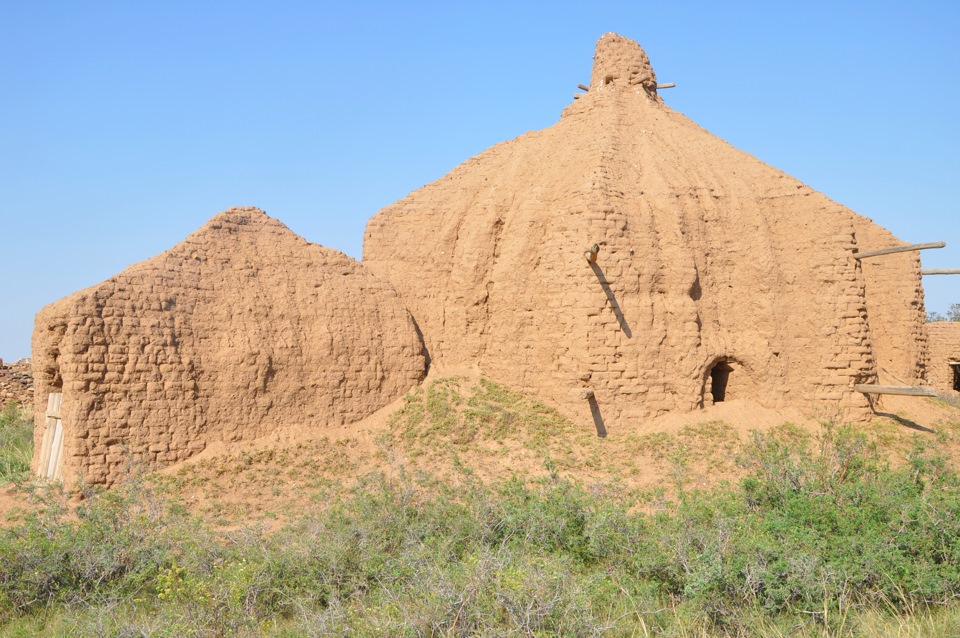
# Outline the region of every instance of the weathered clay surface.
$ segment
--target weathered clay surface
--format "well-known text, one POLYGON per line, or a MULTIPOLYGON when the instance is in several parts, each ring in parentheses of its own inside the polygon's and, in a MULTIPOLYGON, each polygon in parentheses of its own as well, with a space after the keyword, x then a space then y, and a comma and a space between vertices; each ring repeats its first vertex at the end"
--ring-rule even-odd
POLYGON ((393 282, 420 326, 432 361, 439 366, 476 365, 498 380, 542 395, 582 422, 608 427, 672 411, 690 411, 713 401, 711 370, 719 361, 730 365, 725 398, 748 398, 768 407, 791 405, 840 411, 848 419, 869 418, 869 400, 852 385, 877 381, 877 358, 894 373, 917 379, 923 367, 922 294, 915 255, 862 266, 852 253, 899 243, 891 234, 782 172, 725 143, 662 103, 648 59, 636 43, 609 33, 599 40, 590 89, 566 109, 558 124, 495 146, 465 162, 444 177, 382 210, 367 224, 363 264, 393 282), (595 263, 588 262, 584 252, 595 243, 600 249, 595 263))
POLYGON ((957 389, 957 378, 960 368, 960 322, 936 322, 926 324, 929 341, 929 357, 927 367, 927 376, 928 384, 940 391, 960 395, 957 389))
POLYGON ((113 483, 132 458, 155 468, 188 458, 211 442, 252 439, 282 428, 325 428, 363 419, 419 382, 425 373, 425 360, 416 327, 391 285, 339 252, 306 242, 277 221, 254 208, 234 208, 220 214, 171 250, 133 266, 105 282, 73 294, 38 312, 33 341, 36 382, 36 441, 39 455, 49 392, 61 392, 64 439, 63 479, 70 483, 79 476, 92 483, 113 483))
MULTIPOLYGON (((865 283, 866 301, 873 352, 877 365, 880 384, 895 385, 918 385, 924 382, 927 340, 924 328, 926 314, 920 270, 920 254, 916 251, 864 258, 861 262, 865 283)), ((859 251, 865 251, 899 246, 905 244, 887 230, 875 224, 870 220, 844 208, 844 213, 853 225, 859 251)))

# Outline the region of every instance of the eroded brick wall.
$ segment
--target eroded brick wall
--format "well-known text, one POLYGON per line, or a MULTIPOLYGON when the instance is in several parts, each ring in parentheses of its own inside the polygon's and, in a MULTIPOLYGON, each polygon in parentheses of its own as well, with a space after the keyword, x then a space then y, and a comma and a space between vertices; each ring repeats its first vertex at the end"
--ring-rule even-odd
MULTIPOLYGON (((917 252, 904 252, 861 259, 865 285, 866 304, 874 353, 877 361, 880 383, 892 385, 919 385, 925 377, 927 336, 924 330, 925 312, 921 271, 921 254, 917 252)), ((845 211, 854 228, 858 250, 862 252, 899 246, 905 243, 867 218, 845 211)))
POLYGON ((939 391, 956 393, 955 387, 957 366, 952 366, 951 361, 960 364, 960 322, 936 322, 926 324, 928 341, 927 383, 939 391))
POLYGON ((39 453, 48 394, 61 391, 64 434, 64 480, 109 483, 123 475, 132 462, 154 469, 190 457, 212 442, 250 440, 280 429, 320 429, 347 424, 366 417, 419 382, 425 373, 425 361, 414 323, 391 286, 339 252, 308 243, 257 209, 229 209, 169 251, 132 267, 102 283, 58 301, 37 313, 33 344, 36 384, 37 449, 39 453))

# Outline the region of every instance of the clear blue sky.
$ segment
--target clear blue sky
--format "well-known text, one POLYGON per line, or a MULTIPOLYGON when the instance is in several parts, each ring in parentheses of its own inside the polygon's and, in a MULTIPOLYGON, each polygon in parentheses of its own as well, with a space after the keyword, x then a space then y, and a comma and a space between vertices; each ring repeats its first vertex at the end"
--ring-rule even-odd
MULTIPOLYGON (((925 267, 960 267, 960 216, 955 194, 960 174, 960 2, 547 2, 419 3, 237 2, 0 2, 0 318, 0 358, 27 357, 34 312, 47 304, 173 246, 216 213, 232 205, 257 205, 307 239, 360 258, 363 226, 377 210, 441 175, 486 147, 556 122, 580 82, 588 83, 594 44, 603 32, 615 31, 644 45, 661 81, 679 85, 663 95, 667 103, 713 133, 798 178, 911 242, 944 240, 948 249, 922 253, 925 267)), ((925 277, 928 309, 942 312, 960 299, 960 277, 925 277)))

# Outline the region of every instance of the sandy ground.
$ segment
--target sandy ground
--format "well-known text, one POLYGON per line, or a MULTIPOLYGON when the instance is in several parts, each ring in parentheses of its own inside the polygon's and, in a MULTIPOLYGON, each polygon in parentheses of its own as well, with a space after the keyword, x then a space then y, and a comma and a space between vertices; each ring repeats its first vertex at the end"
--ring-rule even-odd
MULTIPOLYGON (((147 476, 158 488, 181 500, 190 510, 226 528, 256 522, 274 527, 323 505, 349 487, 377 475, 377 480, 440 481, 450 485, 473 480, 490 481, 513 477, 532 481, 552 471, 596 486, 605 485, 647 494, 660 491, 669 497, 680 480, 685 487, 707 487, 720 481, 734 480, 743 473, 736 457, 756 433, 793 424, 793 431, 808 432, 813 443, 833 416, 821 410, 768 409, 744 400, 727 401, 694 413, 667 415, 598 437, 594 430, 585 431, 551 412, 557 424, 542 435, 520 428, 489 438, 481 432, 467 442, 455 431, 435 433, 406 428, 401 423, 407 399, 397 400, 363 421, 319 433, 306 430, 277 433, 247 443, 213 444, 194 458, 147 476)), ((953 458, 960 458, 960 408, 933 398, 886 397, 872 422, 858 426, 893 463, 902 462, 916 438, 934 443, 953 458)), ((481 378, 475 370, 433 372, 423 388, 452 383, 467 401, 481 378)), ((24 504, 24 495, 9 487, 0 490, 0 517, 5 518, 24 504)))

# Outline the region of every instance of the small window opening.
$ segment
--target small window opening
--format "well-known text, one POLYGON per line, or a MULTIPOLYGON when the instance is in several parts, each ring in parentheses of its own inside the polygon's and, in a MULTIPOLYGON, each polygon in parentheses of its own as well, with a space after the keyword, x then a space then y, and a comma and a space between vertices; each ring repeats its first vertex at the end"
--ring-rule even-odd
POLYGON ((729 376, 733 369, 729 362, 723 361, 719 361, 710 371, 710 375, 711 392, 714 403, 724 402, 726 398, 729 376))
POLYGON ((951 366, 953 373, 953 390, 960 393, 960 362, 951 362, 951 366))

